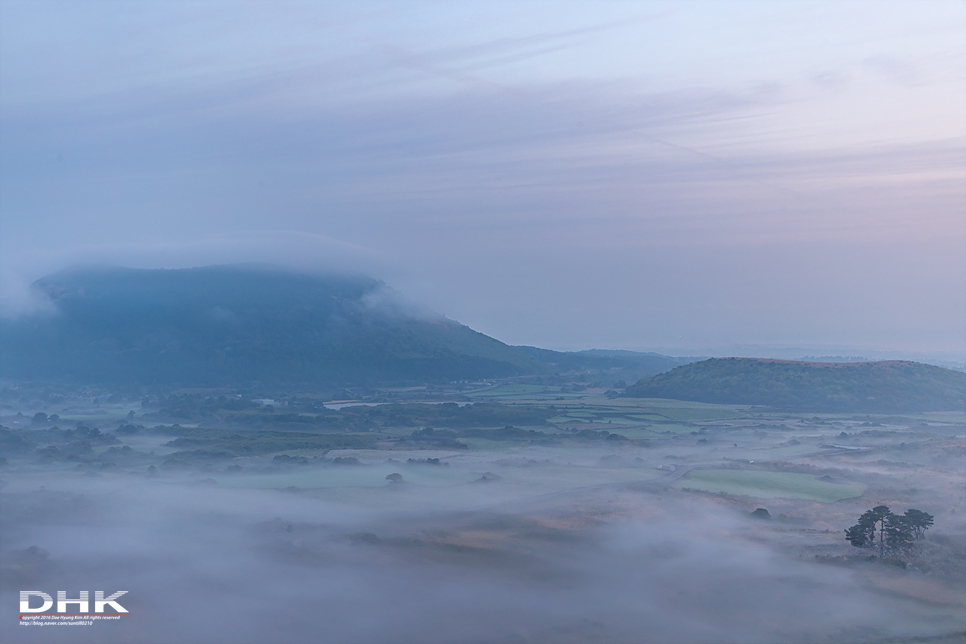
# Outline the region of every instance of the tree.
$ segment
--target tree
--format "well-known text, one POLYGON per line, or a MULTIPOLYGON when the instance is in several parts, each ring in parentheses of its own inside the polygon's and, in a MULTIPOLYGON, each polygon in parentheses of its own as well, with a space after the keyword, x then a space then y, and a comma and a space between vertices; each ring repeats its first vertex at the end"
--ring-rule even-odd
POLYGON ((846 534, 846 538, 854 547, 863 548, 868 548, 873 546, 875 529, 871 524, 863 524, 860 519, 859 523, 845 530, 846 534))
POLYGON ((882 546, 883 550, 895 556, 899 556, 907 553, 914 543, 915 539, 915 533, 912 526, 905 516, 890 513, 884 521, 883 536, 880 546, 882 546))
POLYGON ((916 540, 921 539, 927 529, 933 525, 934 521, 934 516, 917 509, 909 509, 903 514, 906 520, 912 528, 916 540))
POLYGON ((895 515, 886 505, 879 505, 863 513, 856 524, 845 530, 846 538, 853 546, 861 548, 874 548, 877 537, 880 557, 884 557, 887 553, 896 556, 904 555, 933 523, 933 517, 927 513, 913 509, 908 510, 902 515, 895 515))
POLYGON ((877 526, 878 529, 880 557, 884 555, 884 549, 885 545, 884 538, 885 524, 887 520, 892 514, 888 507, 884 505, 879 505, 864 513, 859 519, 859 526, 871 526, 871 532, 870 545, 874 544, 877 526))

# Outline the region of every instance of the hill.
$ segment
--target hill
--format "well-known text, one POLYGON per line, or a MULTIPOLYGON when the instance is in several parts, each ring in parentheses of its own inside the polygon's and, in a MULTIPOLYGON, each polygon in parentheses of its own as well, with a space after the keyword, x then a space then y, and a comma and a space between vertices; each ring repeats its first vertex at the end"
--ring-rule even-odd
POLYGON ((742 358, 724 358, 707 360, 678 367, 666 373, 643 379, 626 389, 624 395, 631 397, 666 398, 714 403, 763 405, 778 409, 804 411, 890 413, 920 411, 963 410, 966 405, 966 373, 907 361, 892 361, 853 363, 821 363, 742 358))
POLYGON ((159 270, 108 268, 81 269, 47 276, 33 284, 56 304, 57 314, 0 321, 0 376, 9 380, 55 380, 85 384, 175 384, 185 386, 224 386, 263 383, 277 385, 387 385, 501 377, 545 372, 547 368, 532 356, 435 313, 416 313, 399 302, 382 282, 364 277, 341 275, 305 275, 272 268, 245 266, 217 266, 191 269, 159 270))
POLYGON ((555 373, 571 373, 575 372, 605 376, 608 383, 618 380, 635 381, 639 379, 665 372, 677 366, 695 361, 691 358, 678 358, 651 352, 640 352, 621 350, 590 350, 570 352, 561 352, 527 346, 517 346, 516 348, 542 362, 555 373))

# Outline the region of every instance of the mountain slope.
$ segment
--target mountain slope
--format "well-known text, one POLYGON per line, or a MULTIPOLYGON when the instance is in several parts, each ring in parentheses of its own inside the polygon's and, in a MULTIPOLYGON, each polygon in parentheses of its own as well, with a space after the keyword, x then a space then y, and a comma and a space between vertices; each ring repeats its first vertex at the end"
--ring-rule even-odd
POLYGON ((609 381, 621 379, 631 381, 665 372, 676 367, 693 361, 693 359, 673 357, 655 353, 649 353, 621 350, 588 350, 572 352, 562 352, 527 346, 516 346, 519 350, 539 360, 556 373, 578 372, 605 375, 609 381))
POLYGON ((217 266, 180 270, 84 269, 47 276, 34 284, 56 304, 58 314, 0 322, 1 376, 8 379, 56 379, 84 383, 159 383, 218 386, 259 382, 277 384, 398 384, 507 376, 546 371, 540 362, 511 347, 437 314, 416 314, 395 302, 385 284, 369 278, 343 275, 315 276, 253 266, 217 266))
POLYGON ((892 361, 857 363, 816 363, 746 358, 709 359, 676 368, 669 372, 644 379, 627 388, 624 396, 666 398, 714 403, 765 405, 780 409, 807 411, 850 412, 894 412, 963 410, 966 398, 966 373, 905 361, 892 361))

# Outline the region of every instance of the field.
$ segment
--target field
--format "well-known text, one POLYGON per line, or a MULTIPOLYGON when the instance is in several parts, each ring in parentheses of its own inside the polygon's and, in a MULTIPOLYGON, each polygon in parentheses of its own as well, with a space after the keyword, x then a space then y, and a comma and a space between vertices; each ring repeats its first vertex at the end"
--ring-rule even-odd
POLYGON ((866 486, 856 484, 846 485, 823 481, 812 475, 795 473, 720 469, 691 471, 682 482, 682 488, 759 498, 780 498, 807 499, 826 502, 832 502, 860 496, 866 486))
MULTIPOLYGON (((652 642, 718 644, 722 628, 744 641, 770 643, 952 641, 966 630, 966 497, 960 473, 966 468, 966 417, 953 413, 900 415, 767 413, 755 407, 608 397, 606 390, 522 383, 444 391, 390 391, 408 402, 339 401, 330 407, 309 395, 265 394, 271 405, 203 392, 180 393, 154 406, 75 396, 61 404, 13 402, 2 416, 3 486, 0 490, 0 623, 12 623, 19 589, 96 584, 129 590, 130 621, 111 631, 79 631, 76 642, 124 642, 149 629, 155 641, 316 641, 320 631, 331 641, 385 642, 404 630, 414 642, 474 642, 483 628, 490 642, 629 642, 645 631, 652 642), (903 567, 875 561, 846 542, 842 533, 864 511, 882 502, 900 512, 913 507, 935 514, 935 525, 903 567), (150 615, 176 614, 204 598, 207 618, 152 621, 150 615), (751 513, 763 506, 773 519, 755 519, 751 513)), ((41 633, 23 629, 22 641, 42 641, 41 633)))

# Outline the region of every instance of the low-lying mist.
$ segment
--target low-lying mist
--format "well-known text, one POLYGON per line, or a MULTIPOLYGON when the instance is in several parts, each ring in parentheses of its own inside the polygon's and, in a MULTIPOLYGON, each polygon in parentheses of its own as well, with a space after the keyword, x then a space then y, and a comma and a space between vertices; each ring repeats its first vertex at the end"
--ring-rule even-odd
POLYGON ((666 455, 663 449, 626 448, 619 456, 599 448, 530 447, 457 453, 411 452, 344 451, 347 464, 358 457, 360 464, 227 471, 89 472, 58 466, 28 468, 7 479, 2 491, 3 588, 0 592, 0 619, 5 641, 40 642, 449 642, 867 642, 908 635, 937 635, 966 628, 964 615, 939 602, 912 602, 870 589, 856 569, 819 564, 783 546, 801 536, 773 533, 773 527, 751 518, 741 502, 723 503, 658 484, 666 475, 652 466, 666 455), (119 622, 72 629, 15 628, 18 590, 76 591, 129 591, 121 603, 132 613, 119 622), (287 476, 309 480, 323 471, 331 480, 325 487, 281 485, 287 476))

